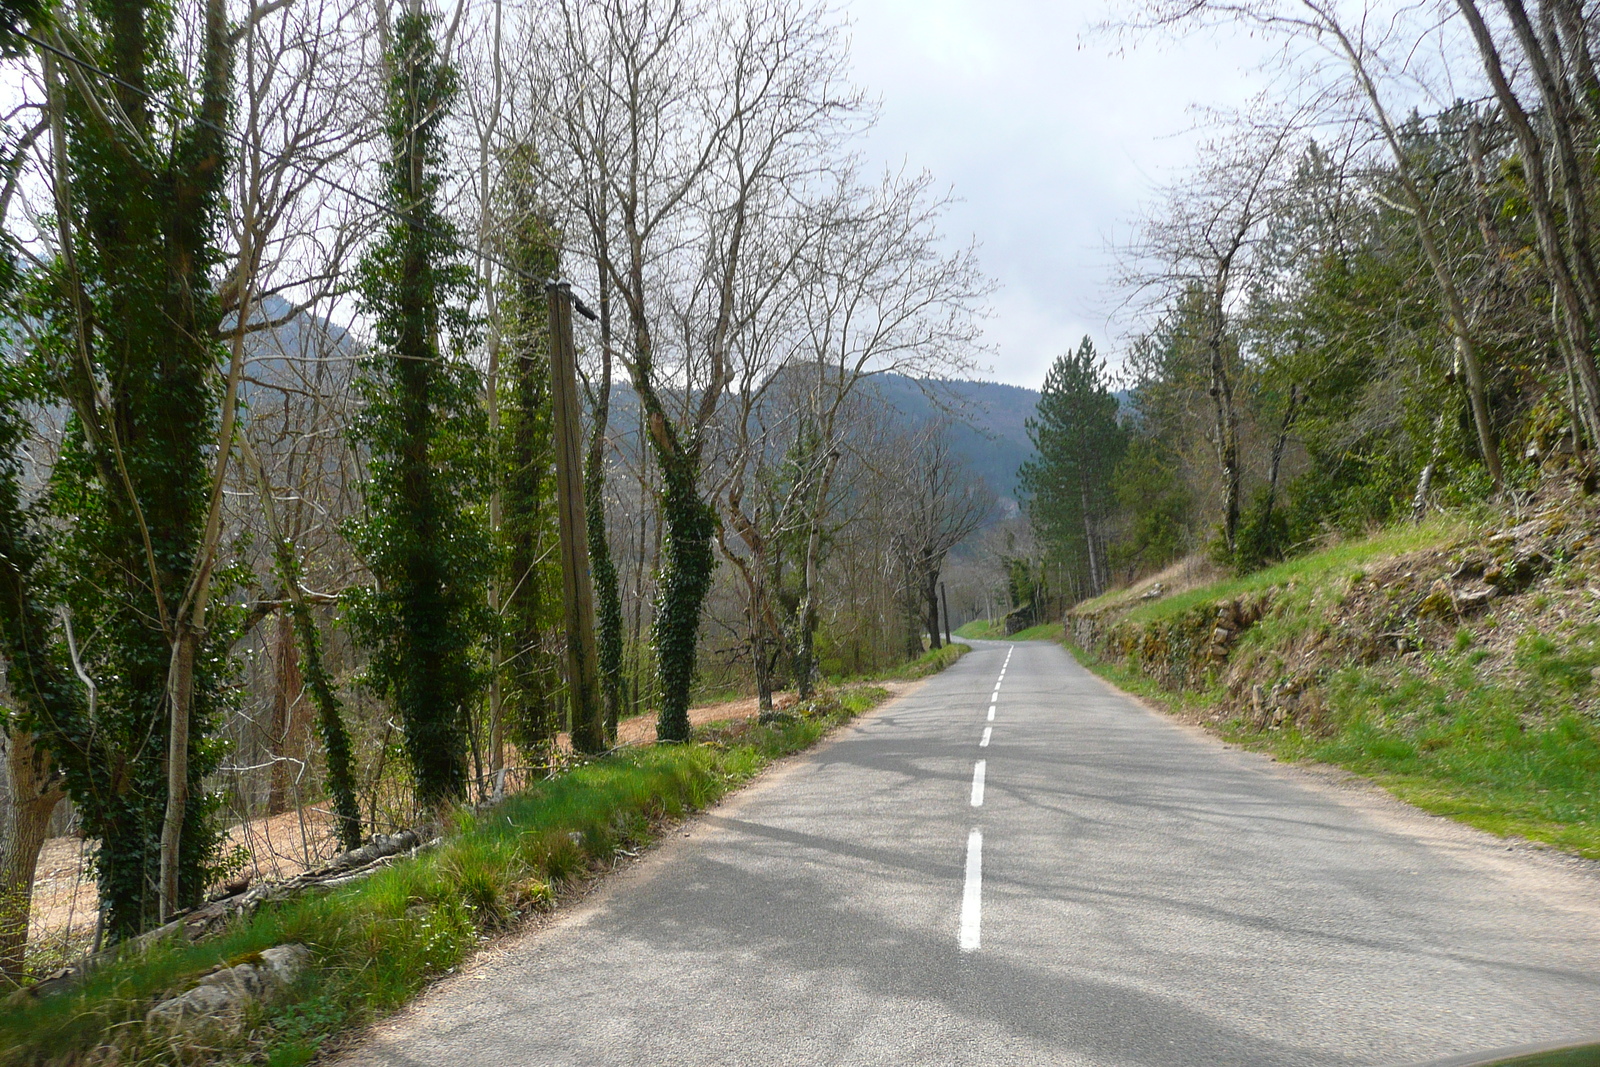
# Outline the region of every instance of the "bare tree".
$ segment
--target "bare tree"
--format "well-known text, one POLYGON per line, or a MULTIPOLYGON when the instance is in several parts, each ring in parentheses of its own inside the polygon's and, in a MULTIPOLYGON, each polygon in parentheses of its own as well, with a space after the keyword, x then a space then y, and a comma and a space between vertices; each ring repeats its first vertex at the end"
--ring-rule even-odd
MULTIPOLYGON (((1334 60, 1344 77, 1327 86, 1308 85, 1304 94, 1327 121, 1370 121, 1390 154, 1404 210, 1412 217, 1420 244, 1438 289, 1458 360, 1462 368, 1479 449, 1497 494, 1503 489, 1504 473, 1492 420, 1480 348, 1473 333, 1471 309, 1455 264, 1451 261, 1436 209, 1403 138, 1387 89, 1403 77, 1414 89, 1419 78, 1406 67, 1411 58, 1426 50, 1422 45, 1439 32, 1438 22, 1423 12, 1420 21, 1404 18, 1422 9, 1375 19, 1370 4, 1361 4, 1346 18, 1345 9, 1327 0, 1143 0, 1136 15, 1123 25, 1132 28, 1181 28, 1228 20, 1255 27, 1316 50, 1334 60), (1403 58, 1390 61, 1390 50, 1403 58)), ((1299 69, 1308 79, 1321 76, 1321 70, 1308 62, 1299 69)))
POLYGON ((751 645, 762 708, 770 708, 772 662, 787 637, 800 697, 810 697, 816 674, 815 644, 825 537, 838 533, 836 477, 859 429, 861 384, 880 374, 895 372, 921 379, 953 376, 972 366, 981 301, 988 290, 971 248, 945 251, 936 224, 947 202, 932 193, 930 177, 887 174, 877 185, 861 183, 847 167, 788 234, 787 255, 777 257, 790 278, 778 290, 774 313, 752 322, 735 346, 739 369, 725 422, 729 453, 720 497, 726 519, 740 540, 740 551, 723 550, 746 582, 751 645), (795 542, 798 591, 793 610, 780 612, 772 597, 783 562, 774 555, 786 542, 795 542), (772 487, 776 480, 781 492, 750 492, 750 486, 772 487))
POLYGON ((1253 129, 1209 147, 1200 171, 1171 186, 1159 209, 1147 219, 1126 280, 1139 296, 1168 313, 1171 308, 1190 320, 1204 357, 1212 417, 1210 441, 1222 482, 1222 532, 1229 555, 1236 551, 1243 487, 1237 371, 1237 340, 1230 328, 1231 308, 1251 282, 1253 266, 1251 255, 1271 216, 1276 183, 1281 180, 1284 155, 1296 128, 1289 122, 1253 129))
POLYGON ((616 352, 644 409, 649 440, 661 473, 665 538, 654 634, 661 691, 660 737, 684 740, 701 605, 711 580, 714 516, 700 483, 710 426, 734 373, 731 349, 741 325, 756 315, 770 291, 741 291, 741 279, 760 220, 785 211, 788 191, 804 179, 858 105, 840 90, 838 26, 824 8, 796 0, 768 0, 740 7, 656 6, 625 0, 570 0, 538 33, 528 52, 546 65, 533 76, 534 138, 552 195, 589 237, 596 279, 622 307, 627 336, 616 352))
POLYGON ((906 575, 909 615, 914 618, 919 607, 932 649, 941 647, 938 590, 939 577, 948 553, 982 527, 993 515, 996 502, 995 493, 974 476, 949 446, 949 422, 937 419, 903 441, 900 461, 892 469, 895 507, 899 532, 895 540, 896 554, 906 575))

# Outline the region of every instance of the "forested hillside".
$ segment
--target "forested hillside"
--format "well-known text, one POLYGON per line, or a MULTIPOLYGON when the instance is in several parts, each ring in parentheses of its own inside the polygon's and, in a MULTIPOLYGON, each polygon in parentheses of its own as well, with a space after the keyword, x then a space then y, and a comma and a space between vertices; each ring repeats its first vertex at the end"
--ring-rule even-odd
POLYGON ((949 439, 952 450, 974 474, 983 479, 1003 500, 1018 501, 1018 469, 1033 454, 1025 422, 1032 417, 1040 394, 1035 390, 982 380, 953 380, 921 383, 898 376, 883 375, 872 384, 883 400, 912 421, 920 423, 943 417, 951 420, 949 439))
MULTIPOLYGON (((1003 501, 1018 501, 1018 469, 1033 454, 1025 423, 1032 416, 1039 397, 1038 391, 991 381, 960 379, 917 379, 893 373, 874 375, 860 386, 863 399, 880 405, 897 419, 912 425, 946 424, 950 450, 974 476, 984 481, 1003 501)), ((626 381, 614 386, 611 404, 614 419, 625 426, 637 423, 638 399, 626 381)))

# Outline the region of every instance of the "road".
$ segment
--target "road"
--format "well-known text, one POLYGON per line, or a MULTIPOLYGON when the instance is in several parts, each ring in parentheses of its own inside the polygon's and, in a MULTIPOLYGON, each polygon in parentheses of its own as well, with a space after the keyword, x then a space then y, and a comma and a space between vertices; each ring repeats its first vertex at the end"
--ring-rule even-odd
POLYGON ((981 643, 959 663, 703 816, 552 925, 509 943, 375 1030, 343 1063, 355 1065, 839 1064, 1268 1065, 1398 1064, 1554 1038, 1600 1035, 1600 866, 1504 841, 1416 812, 1371 789, 1232 749, 1112 691, 1050 643, 981 643))

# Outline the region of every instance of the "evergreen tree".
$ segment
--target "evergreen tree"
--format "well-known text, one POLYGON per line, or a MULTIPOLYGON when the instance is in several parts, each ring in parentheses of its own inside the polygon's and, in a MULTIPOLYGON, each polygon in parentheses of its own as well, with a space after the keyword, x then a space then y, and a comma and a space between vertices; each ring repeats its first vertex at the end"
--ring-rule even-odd
POLYGON ((463 355, 473 328, 468 307, 471 271, 460 259, 454 229, 437 209, 444 149, 441 129, 457 90, 456 73, 436 54, 432 15, 412 10, 396 21, 388 60, 386 198, 397 216, 361 264, 362 307, 374 323, 376 343, 361 365, 358 386, 366 406, 353 430, 354 441, 369 452, 370 478, 365 488, 366 516, 351 534, 377 582, 351 605, 357 636, 372 655, 367 678, 400 712, 419 803, 430 806, 465 796, 470 717, 484 681, 479 658, 490 623, 485 595, 493 559, 483 509, 488 472, 487 427, 477 373, 463 355))
POLYGON ((1029 497, 1029 518, 1040 541, 1076 581, 1079 595, 1098 595, 1109 579, 1104 523, 1114 505, 1113 472, 1126 447, 1127 433, 1117 419, 1119 403, 1108 387, 1104 361, 1096 354, 1092 341, 1085 336, 1077 350, 1059 356, 1047 375, 1035 415, 1025 425, 1038 457, 1024 464, 1018 473, 1022 489, 1029 497))

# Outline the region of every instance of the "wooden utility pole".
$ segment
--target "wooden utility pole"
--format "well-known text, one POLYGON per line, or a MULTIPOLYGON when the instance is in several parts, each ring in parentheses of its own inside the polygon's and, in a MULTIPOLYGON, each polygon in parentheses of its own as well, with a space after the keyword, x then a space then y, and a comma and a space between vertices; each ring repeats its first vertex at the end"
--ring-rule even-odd
POLYGON ((582 480, 581 429, 575 378, 575 360, 571 313, 576 302, 567 283, 555 281, 546 284, 549 310, 553 413, 560 543, 567 638, 567 670, 572 744, 577 751, 591 754, 606 751, 604 713, 599 688, 592 588, 587 543, 585 501, 582 480))

